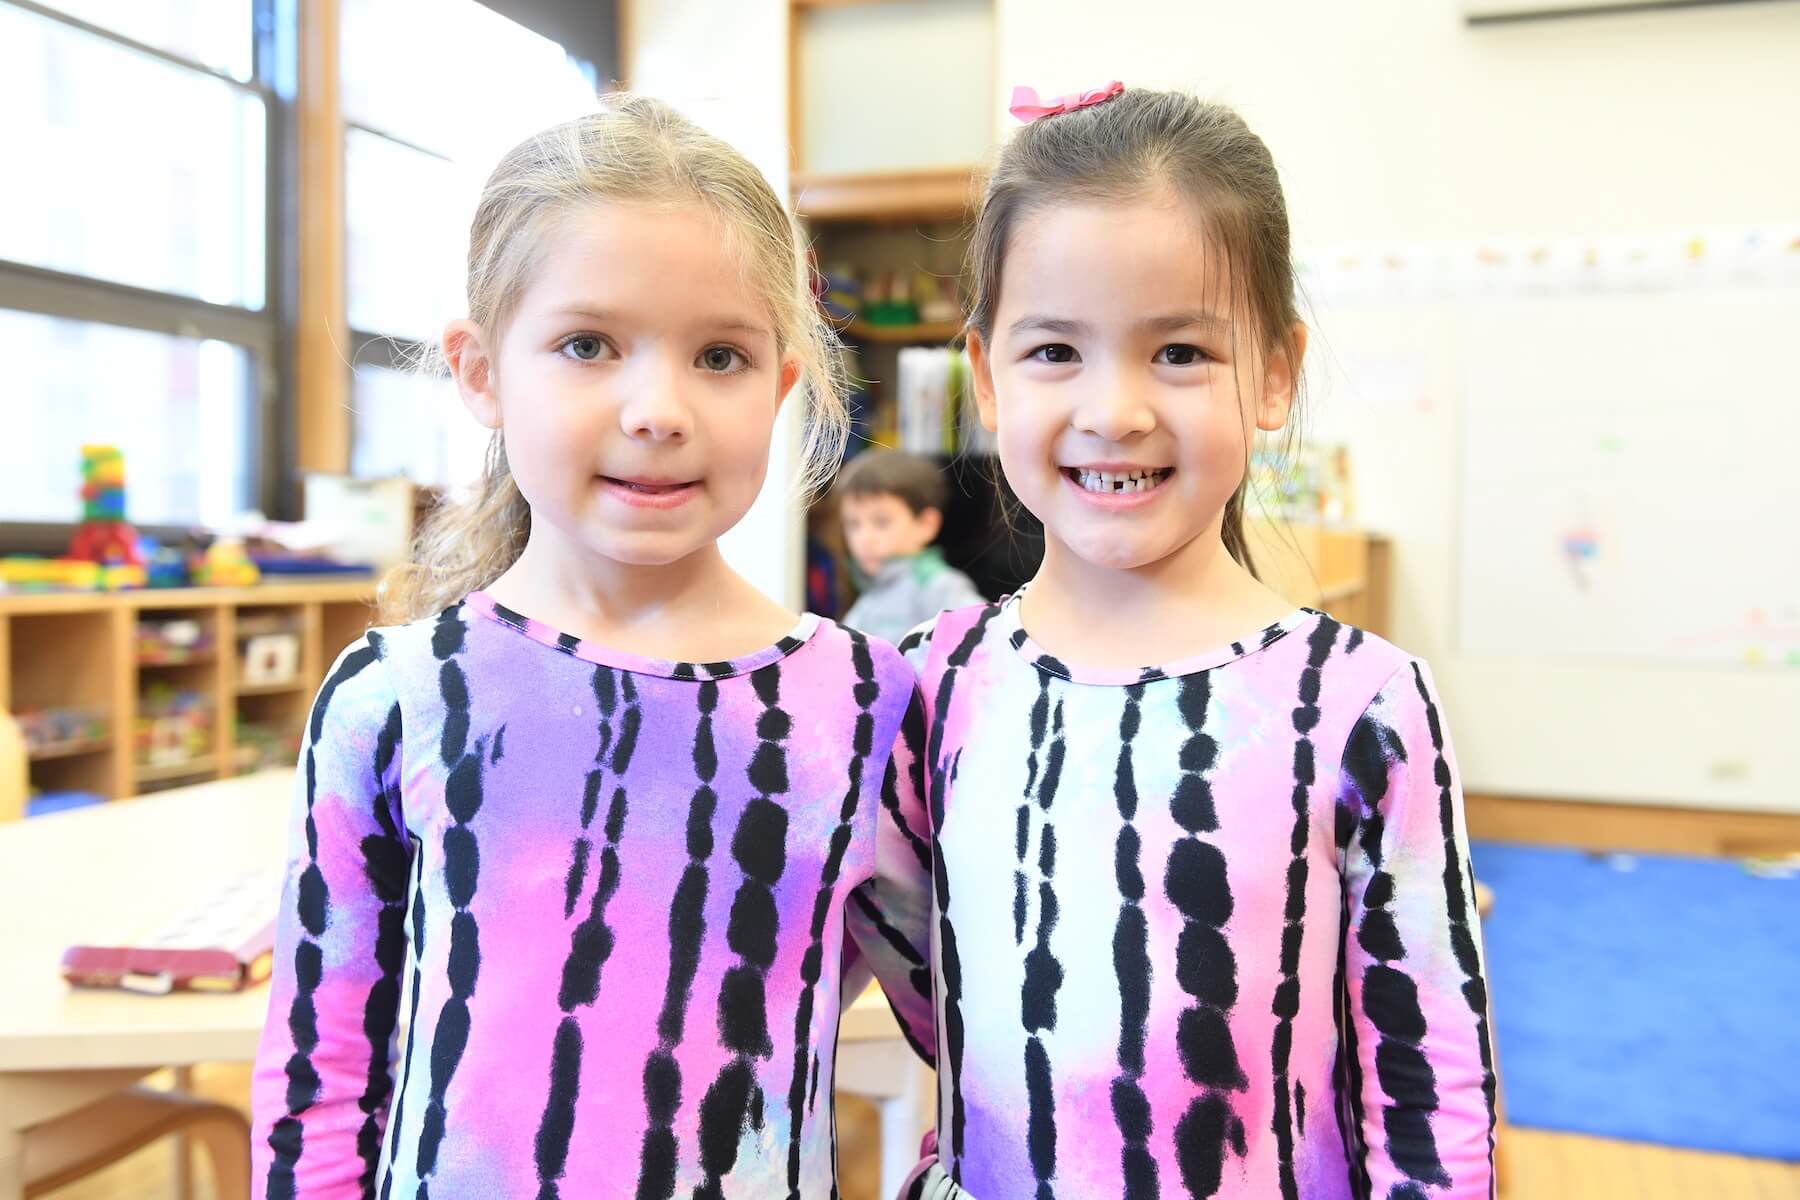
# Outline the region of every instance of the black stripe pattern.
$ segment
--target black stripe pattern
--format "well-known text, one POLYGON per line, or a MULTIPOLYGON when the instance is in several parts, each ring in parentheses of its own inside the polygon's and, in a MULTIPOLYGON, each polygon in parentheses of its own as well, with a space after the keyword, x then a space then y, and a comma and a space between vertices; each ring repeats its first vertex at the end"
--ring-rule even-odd
POLYGON ((471 909, 479 881, 479 848, 472 824, 483 803, 483 774, 487 752, 484 739, 469 744, 471 701, 467 679, 457 659, 464 647, 467 629, 457 608, 442 615, 434 632, 433 651, 440 663, 439 686, 445 715, 439 755, 446 770, 445 807, 451 819, 442 836, 444 884, 452 912, 446 977, 450 994, 440 1011, 431 1044, 428 1098, 417 1145, 418 1200, 426 1200, 448 1122, 447 1092, 468 1042, 472 1018, 469 1003, 475 991, 480 965, 479 930, 471 909))
POLYGON ((1422 1048, 1426 1033, 1426 1021, 1414 980, 1401 965, 1406 952, 1390 907, 1395 895, 1395 879, 1384 866, 1385 801, 1389 795, 1389 765, 1406 761, 1407 753, 1398 733, 1366 712, 1353 728, 1345 750, 1344 768, 1363 803, 1359 843, 1372 871, 1363 895, 1363 914, 1354 935, 1358 946, 1372 961, 1362 974, 1363 1011, 1377 1035, 1375 1054, 1377 1080, 1389 1101, 1382 1110, 1385 1147, 1392 1162, 1414 1182, 1446 1187, 1452 1183, 1437 1153, 1430 1115, 1438 1108, 1435 1075, 1422 1048))
MULTIPOLYGON (((945 1079, 949 1090, 950 1176, 960 1181, 960 1161, 965 1150, 966 1110, 961 1085, 966 1030, 961 1010, 962 972, 950 911, 951 899, 948 875, 941 854, 933 860, 933 879, 938 915, 938 956, 942 979, 940 1015, 940 1037, 943 1043, 936 1061, 949 1066, 945 1079)), ((945 796, 956 775, 956 761, 946 761, 943 751, 944 716, 948 713, 958 671, 967 665, 1000 607, 990 604, 948 656, 931 709, 938 719, 930 724, 926 749, 930 773, 929 800, 933 827, 941 838, 945 821, 945 796)))
POLYGON ((295 1171, 303 1150, 302 1116, 320 1098, 321 1078, 312 1058, 320 1040, 314 996, 323 979, 323 953, 319 943, 330 918, 330 895, 319 861, 319 839, 314 814, 317 792, 316 750, 330 705, 337 690, 377 660, 375 648, 366 643, 346 654, 321 689, 311 712, 304 778, 306 814, 304 823, 308 860, 297 881, 295 899, 304 937, 296 944, 294 964, 296 987, 287 1022, 295 1050, 284 1066, 287 1081, 286 1114, 273 1124, 267 1141, 273 1152, 265 1188, 271 1200, 292 1200, 296 1195, 295 1171))
POLYGON ((1342 627, 1328 618, 1320 618, 1308 638, 1308 657, 1299 683, 1299 703, 1291 714, 1296 737, 1293 762, 1294 786, 1291 799, 1295 817, 1290 848, 1280 959, 1281 980, 1276 989, 1272 1011, 1278 1019, 1271 1052, 1274 1081, 1274 1110, 1272 1126, 1277 1142, 1280 1186, 1284 1200, 1300 1200, 1294 1167, 1295 1113, 1302 1097, 1296 1097, 1290 1082, 1293 1022, 1300 1009, 1301 991, 1299 973, 1306 906, 1307 864, 1312 788, 1317 776, 1315 748, 1311 737, 1320 720, 1321 673, 1342 627))
POLYGON ((1411 666, 1414 683, 1424 707, 1434 755, 1433 778, 1439 789, 1439 813, 1445 860, 1443 878, 1450 929, 1451 946, 1463 981, 1460 990, 1474 1018, 1483 1070, 1482 1087, 1488 1118, 1488 1154, 1491 1163, 1494 1146, 1497 1079, 1494 1069, 1488 1021, 1488 995, 1477 946, 1471 908, 1475 891, 1471 865, 1460 855, 1453 777, 1446 753, 1445 738, 1438 708, 1421 666, 1415 661, 1411 666))
POLYGON ((1177 707, 1188 733, 1179 750, 1181 774, 1170 799, 1171 813, 1184 835, 1173 842, 1165 874, 1164 893, 1184 919, 1177 943, 1176 981, 1192 1002, 1177 1019, 1177 1050, 1186 1076, 1199 1090, 1178 1120, 1174 1133, 1178 1168, 1186 1191, 1195 1197, 1215 1196, 1220 1186, 1227 1146, 1241 1156, 1245 1151, 1245 1131, 1227 1093, 1248 1088, 1230 1032, 1229 1014, 1237 999, 1236 958, 1223 931, 1235 908, 1224 857, 1217 846, 1199 836, 1220 829, 1208 773, 1217 759, 1217 743, 1205 730, 1211 689, 1209 675, 1200 673, 1180 678, 1177 707))
POLYGON ((708 865, 714 846, 713 820, 719 800, 713 786, 719 765, 713 733, 713 717, 720 697, 717 683, 705 682, 698 687, 699 716, 691 758, 699 783, 689 805, 686 827, 686 847, 689 859, 678 885, 669 917, 670 965, 657 1027, 659 1044, 644 1063, 643 1088, 648 1120, 636 1193, 638 1200, 669 1200, 675 1190, 679 1148, 673 1125, 682 1100, 682 1076, 675 1052, 684 1037, 687 1010, 706 932, 704 908, 710 885, 708 865))
MULTIPOLYGON (((583 889, 589 854, 589 831, 609 778, 614 782, 604 825, 599 879, 592 894, 588 912, 572 932, 557 999, 563 1016, 554 1035, 546 1104, 535 1141, 534 1158, 540 1182, 539 1200, 557 1200, 572 1137, 584 1046, 576 1010, 594 1004, 599 994, 603 969, 614 948, 617 936, 607 921, 607 906, 619 887, 622 869, 619 850, 630 803, 622 782, 630 766, 642 720, 632 676, 601 666, 593 672, 592 685, 600 717, 597 754, 586 778, 581 816, 581 832, 574 843, 565 894, 577 899, 583 889), (618 734, 614 737, 612 719, 619 713, 618 734)), ((573 904, 567 902, 565 916, 573 912, 573 904)))
POLYGON ((1122 1140, 1121 1161, 1124 1200, 1155 1200, 1159 1195, 1158 1168, 1147 1146, 1154 1131, 1150 1104, 1142 1086, 1153 971, 1149 955, 1148 923, 1142 904, 1146 889, 1140 863, 1141 840, 1134 823, 1139 801, 1131 748, 1140 726, 1140 705, 1145 689, 1142 683, 1128 687, 1120 723, 1120 750, 1115 772, 1114 795, 1121 822, 1115 845, 1115 876, 1121 902, 1113 939, 1113 963, 1120 996, 1119 1073, 1111 1085, 1111 1103, 1122 1140))
POLYGON ((718 1003, 719 1040, 733 1055, 709 1087, 700 1106, 699 1151, 703 1180, 694 1190, 694 1200, 723 1200, 722 1179, 735 1166, 744 1129, 761 1127, 762 1100, 755 1077, 754 1060, 772 1057, 764 977, 775 957, 780 923, 773 890, 785 870, 788 813, 774 798, 786 794, 789 785, 785 744, 791 730, 791 716, 780 707, 780 664, 754 671, 750 681, 764 707, 757 724, 758 743, 747 772, 755 793, 740 815, 730 850, 744 877, 731 906, 726 943, 740 959, 724 973, 718 1003))
POLYGON ((1054 1200, 1051 1180, 1055 1174, 1057 1137, 1052 1067, 1043 1036, 1057 1028, 1057 996, 1064 978, 1064 968, 1051 950, 1050 941, 1060 914, 1054 883, 1057 848, 1055 827, 1051 817, 1066 752, 1063 704, 1059 698, 1051 713, 1048 746, 1041 774, 1036 778, 1036 814, 1038 824, 1037 885, 1038 917, 1034 943, 1025 955, 1021 999, 1021 1020, 1027 1035, 1023 1056, 1027 1094, 1027 1151, 1036 1184, 1035 1200, 1054 1200))
POLYGON ((808 944, 801 970, 803 989, 797 1007, 794 1026, 794 1063, 788 1098, 791 1118, 787 1172, 789 1200, 800 1200, 802 1113, 808 1105, 807 1094, 809 1048, 813 1043, 812 1031, 816 987, 822 975, 824 935, 835 887, 854 834, 854 823, 860 808, 864 765, 874 748, 875 719, 873 708, 881 695, 866 637, 851 631, 851 656, 856 679, 851 696, 857 707, 845 795, 832 837, 812 910, 808 944))
MULTIPOLYGON (((367 1086, 358 1103, 365 1116, 357 1137, 357 1151, 365 1166, 358 1183, 365 1195, 372 1195, 381 1152, 382 1124, 392 1087, 390 1044, 399 1006, 401 975, 406 955, 405 924, 408 880, 412 863, 411 847, 395 817, 401 810, 401 794, 393 775, 402 737, 401 708, 393 703, 377 741, 375 757, 376 794, 372 807, 379 833, 365 836, 360 843, 365 875, 382 907, 377 917, 377 936, 374 953, 380 973, 365 1002, 363 1028, 370 1049, 367 1086)), ((378 634, 368 637, 379 653, 378 634)))

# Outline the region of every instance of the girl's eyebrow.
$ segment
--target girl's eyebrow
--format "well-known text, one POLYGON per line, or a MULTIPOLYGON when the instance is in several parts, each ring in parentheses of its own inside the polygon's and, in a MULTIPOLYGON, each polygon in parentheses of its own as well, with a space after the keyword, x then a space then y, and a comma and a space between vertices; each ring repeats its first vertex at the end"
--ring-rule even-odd
MULTIPOLYGON (((1229 332, 1231 322, 1215 314, 1201 310, 1183 310, 1143 318, 1133 323, 1132 332, 1169 332, 1196 327, 1200 327, 1219 332, 1229 332)), ((1092 328, 1087 322, 1041 314, 1028 314, 1013 323, 1008 329, 1011 334, 1034 331, 1075 336, 1090 333, 1092 328)))
POLYGON ((1140 332, 1170 332, 1195 327, 1200 327, 1219 332, 1229 332, 1231 324, 1228 320, 1213 313, 1202 310, 1188 310, 1172 312, 1144 319, 1135 324, 1134 329, 1140 332))
MULTIPOLYGON (((760 324, 741 316, 715 314, 694 319, 692 325, 712 330, 743 332, 767 336, 774 336, 768 324, 760 324)), ((572 317, 604 324, 619 320, 623 316, 620 312, 577 303, 560 307, 552 312, 550 316, 558 318, 572 317)))

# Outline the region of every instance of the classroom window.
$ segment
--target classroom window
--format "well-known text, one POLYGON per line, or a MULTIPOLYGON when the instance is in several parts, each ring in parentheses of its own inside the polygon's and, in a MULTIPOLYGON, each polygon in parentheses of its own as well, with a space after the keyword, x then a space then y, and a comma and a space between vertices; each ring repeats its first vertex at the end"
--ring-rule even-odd
POLYGON ((246 82, 252 79, 254 67, 254 14, 252 6, 240 0, 37 0, 40 5, 88 24, 111 30, 143 44, 193 60, 246 82))
POLYGON ((353 432, 352 474, 364 478, 404 475, 416 482, 444 483, 468 481, 480 473, 489 433, 467 414, 451 381, 401 365, 380 365, 358 361, 352 379, 353 432), (420 431, 431 431, 431 436, 419 437, 420 431))
POLYGON ((352 328, 420 341, 436 338, 446 321, 462 313, 462 257, 458 244, 467 235, 467 215, 473 208, 455 164, 445 158, 407 146, 355 126, 345 133, 347 315, 352 328))
POLYGON ((264 298, 265 114, 263 97, 209 72, 176 64, 33 12, 0 3, 0 156, 14 182, 0 191, 0 259, 228 305, 259 309, 264 298))
POLYGON ((468 230, 481 184, 502 153, 539 128, 595 109, 595 72, 552 41, 471 0, 342 0, 340 81, 345 119, 346 279, 348 319, 359 347, 384 342, 373 364, 359 351, 352 379, 352 471, 359 476, 405 474, 419 484, 455 486, 475 478, 484 439, 443 381, 405 379, 408 363, 439 336, 445 323, 467 312, 463 278, 468 230))
POLYGON ((7 388, 20 402, 9 405, 8 435, 0 440, 0 512, 15 521, 68 522, 80 514, 81 446, 90 443, 118 444, 126 457, 128 515, 136 524, 158 526, 216 526, 253 504, 255 411, 252 358, 245 348, 214 339, 199 339, 0 309, 0 361, 8 364, 7 388))
POLYGON ((269 130, 280 101, 263 76, 264 64, 292 38, 274 22, 276 0, 0 0, 0 155, 10 183, 0 193, 0 360, 8 363, 8 411, 23 428, 0 446, 0 547, 58 551, 79 514, 80 445, 118 444, 126 454, 128 519, 141 526, 219 525, 248 508, 267 507, 272 488, 265 443, 280 390, 275 368, 276 318, 271 309, 269 198, 280 170, 269 150, 269 130))

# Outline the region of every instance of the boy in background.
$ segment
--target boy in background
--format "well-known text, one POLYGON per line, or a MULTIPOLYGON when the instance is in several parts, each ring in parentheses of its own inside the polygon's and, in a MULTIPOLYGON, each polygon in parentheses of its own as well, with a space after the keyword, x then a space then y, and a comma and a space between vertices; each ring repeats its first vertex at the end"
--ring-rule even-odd
POLYGON ((941 611, 986 602, 966 575, 949 566, 932 544, 942 528, 947 492, 942 471, 931 461, 899 451, 872 450, 855 457, 839 476, 838 489, 846 544, 862 584, 861 595, 843 619, 846 626, 894 642, 941 611))

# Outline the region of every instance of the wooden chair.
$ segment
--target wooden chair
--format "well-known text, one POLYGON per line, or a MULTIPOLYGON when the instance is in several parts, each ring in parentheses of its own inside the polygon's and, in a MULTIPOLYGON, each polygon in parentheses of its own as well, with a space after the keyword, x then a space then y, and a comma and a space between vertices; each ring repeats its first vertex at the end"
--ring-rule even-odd
POLYGON ((25 1198, 32 1200, 82 1179, 169 1135, 182 1135, 202 1148, 211 1164, 217 1200, 250 1200, 250 1126, 242 1113, 232 1106, 174 1093, 133 1086, 86 1107, 28 1130, 24 1139, 25 1198))

